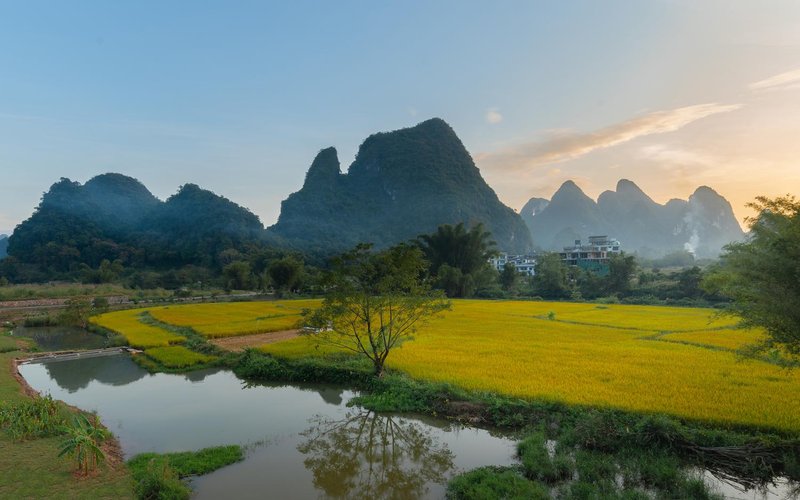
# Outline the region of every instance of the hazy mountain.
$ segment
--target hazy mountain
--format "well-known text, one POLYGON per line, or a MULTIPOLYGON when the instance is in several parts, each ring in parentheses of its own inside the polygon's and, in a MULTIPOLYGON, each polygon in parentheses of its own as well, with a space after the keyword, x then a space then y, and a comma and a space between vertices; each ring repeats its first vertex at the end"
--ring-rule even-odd
POLYGON ((8 240, 8 236, 4 234, 0 234, 0 259, 4 258, 7 254, 8 240))
POLYGON ((596 203, 590 198, 572 181, 566 181, 556 192, 548 204, 538 213, 530 218, 529 228, 535 244, 545 249, 557 249, 571 243, 587 234, 603 233, 607 228, 596 203))
POLYGON ((254 214, 225 198, 191 184, 184 186, 166 202, 159 201, 138 180, 119 174, 102 174, 82 184, 63 178, 55 184, 43 196, 33 215, 17 227, 8 242, 8 253, 24 263, 33 264, 54 272, 68 271, 83 263, 95 268, 103 259, 120 260, 127 264, 170 265, 193 264, 214 265, 220 251, 229 248, 240 248, 250 243, 263 241, 265 237, 263 226, 254 214))
POLYGON ((530 229, 535 244, 543 249, 556 250, 578 239, 585 240, 588 236, 605 234, 618 239, 629 253, 635 251, 646 256, 656 256, 677 250, 686 249, 701 257, 712 257, 718 255, 725 244, 742 239, 743 233, 727 200, 708 187, 702 186, 687 200, 674 199, 662 205, 654 201, 633 182, 623 179, 618 182, 615 191, 603 191, 596 202, 587 196, 571 181, 565 182, 548 202, 540 198, 533 198, 522 209, 523 218, 530 229))
POLYGON ((301 248, 335 250, 350 247, 359 242, 371 242, 380 247, 411 239, 420 234, 432 232, 440 225, 463 222, 469 226, 481 221, 490 232, 501 250, 521 252, 531 248, 529 232, 519 215, 501 203, 494 192, 485 182, 469 154, 450 126, 441 119, 431 119, 410 128, 372 135, 364 141, 346 174, 342 173, 335 148, 323 149, 313 161, 301 190, 292 194, 282 203, 280 217, 271 230, 301 248))

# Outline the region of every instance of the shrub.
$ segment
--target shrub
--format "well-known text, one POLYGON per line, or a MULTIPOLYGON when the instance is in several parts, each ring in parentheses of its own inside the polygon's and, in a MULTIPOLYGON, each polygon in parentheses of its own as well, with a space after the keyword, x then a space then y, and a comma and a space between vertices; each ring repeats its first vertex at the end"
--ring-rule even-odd
POLYGON ((159 461, 151 458, 141 470, 134 472, 134 478, 136 482, 134 490, 137 497, 142 500, 185 500, 190 498, 190 490, 178 477, 177 473, 171 468, 167 460, 159 461))
POLYGON ((14 440, 20 440, 58 435, 62 433, 65 420, 64 410, 59 403, 48 396, 28 399, 15 403, 3 403, 0 407, 0 425, 14 440))
POLYGON ((476 469, 456 477, 448 484, 447 495, 448 499, 492 500, 496 499, 521 500, 527 500, 546 499, 550 498, 549 492, 543 485, 526 480, 518 472, 509 468, 488 466, 476 469))

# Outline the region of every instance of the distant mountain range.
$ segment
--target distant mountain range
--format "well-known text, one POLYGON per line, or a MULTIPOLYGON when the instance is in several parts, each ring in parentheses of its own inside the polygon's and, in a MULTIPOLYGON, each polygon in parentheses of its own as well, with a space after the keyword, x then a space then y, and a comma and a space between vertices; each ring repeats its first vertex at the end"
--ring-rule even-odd
POLYGON ((493 190, 487 185, 466 149, 451 127, 441 119, 431 119, 410 128, 372 135, 364 141, 346 174, 341 172, 336 150, 331 148, 321 150, 308 170, 302 190, 290 195, 282 204, 278 222, 269 229, 302 249, 342 250, 361 242, 371 242, 381 247, 414 238, 420 234, 434 232, 439 225, 463 222, 468 226, 481 222, 490 231, 499 248, 511 252, 525 252, 532 248, 528 229, 517 213, 501 203, 493 190))
POLYGON ((283 201, 277 224, 265 230, 257 216, 232 201, 190 183, 165 201, 158 200, 139 180, 116 173, 102 174, 82 184, 63 178, 51 186, 30 218, 20 224, 9 238, 0 237, 0 258, 6 253, 22 264, 35 266, 47 275, 73 273, 85 265, 95 268, 105 259, 137 267, 173 268, 189 265, 220 269, 225 263, 263 248, 292 248, 325 257, 366 241, 383 248, 433 231, 441 224, 485 224, 501 252, 526 253, 535 247, 551 251, 591 235, 606 234, 619 239, 626 250, 654 257, 674 250, 687 249, 699 256, 716 256, 722 246, 743 236, 729 203, 710 188, 700 186, 688 200, 671 200, 664 205, 654 202, 631 181, 620 180, 615 191, 605 191, 595 202, 569 180, 550 199, 532 198, 518 214, 503 204, 487 184, 452 128, 441 119, 431 119, 410 128, 371 135, 364 141, 346 174, 342 172, 335 148, 321 149, 309 168, 302 188, 283 201))
POLYGON ((8 236, 5 234, 0 234, 0 259, 1 259, 7 255, 8 240, 8 236))
POLYGON ((631 181, 623 179, 618 182, 615 191, 604 191, 595 202, 590 198, 572 181, 565 182, 549 200, 534 197, 521 209, 521 215, 533 235, 534 244, 541 249, 556 250, 592 235, 607 235, 619 239, 624 249, 648 257, 657 257, 673 251, 686 250, 700 257, 716 257, 727 243, 743 239, 744 235, 728 201, 709 187, 701 186, 687 200, 673 199, 662 205, 654 201, 631 181))

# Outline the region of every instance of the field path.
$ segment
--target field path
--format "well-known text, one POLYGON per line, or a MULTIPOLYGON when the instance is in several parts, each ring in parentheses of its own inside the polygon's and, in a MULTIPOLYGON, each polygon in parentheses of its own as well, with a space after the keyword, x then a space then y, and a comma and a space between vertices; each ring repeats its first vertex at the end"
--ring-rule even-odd
POLYGON ((300 331, 296 329, 288 330, 250 335, 214 339, 208 341, 221 348, 229 351, 240 352, 247 348, 261 346, 261 345, 274 343, 294 338, 298 336, 300 331))

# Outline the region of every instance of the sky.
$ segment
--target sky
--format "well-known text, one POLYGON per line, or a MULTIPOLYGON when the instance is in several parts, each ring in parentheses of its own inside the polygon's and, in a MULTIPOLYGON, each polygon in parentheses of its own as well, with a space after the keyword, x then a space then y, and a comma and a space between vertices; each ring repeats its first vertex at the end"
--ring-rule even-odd
POLYGON ((335 145, 345 172, 362 141, 372 133, 411 126, 432 117, 444 118, 458 134, 502 202, 517 210, 532 196, 549 198, 561 183, 571 178, 593 198, 624 177, 633 181, 658 202, 687 197, 700 185, 709 185, 730 201, 739 220, 752 213, 744 206, 758 196, 800 195, 800 1, 622 1, 396 1, 281 2, 253 1, 21 2, 0 0, 0 233, 8 232, 33 212, 42 194, 62 176, 82 183, 103 172, 119 172, 139 179, 159 198, 166 199, 185 183, 196 183, 253 210, 267 227, 276 221, 282 200, 301 187, 306 171, 319 149, 335 145))

